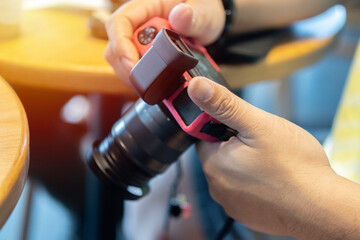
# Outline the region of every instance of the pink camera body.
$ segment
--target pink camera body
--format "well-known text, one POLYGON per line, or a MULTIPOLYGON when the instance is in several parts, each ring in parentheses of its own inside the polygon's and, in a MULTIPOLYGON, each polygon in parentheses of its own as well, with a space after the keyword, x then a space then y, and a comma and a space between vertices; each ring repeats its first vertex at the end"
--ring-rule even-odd
POLYGON ((137 29, 133 36, 133 41, 141 57, 139 61, 130 73, 130 81, 139 96, 147 103, 151 105, 158 104, 162 102, 168 109, 181 128, 187 133, 192 136, 199 139, 212 142, 222 140, 226 140, 238 132, 226 126, 198 108, 187 95, 187 87, 192 78, 198 76, 205 76, 211 78, 221 78, 219 72, 219 68, 207 52, 205 48, 191 39, 181 37, 175 32, 170 30, 169 22, 165 19, 159 18, 153 18, 137 29))

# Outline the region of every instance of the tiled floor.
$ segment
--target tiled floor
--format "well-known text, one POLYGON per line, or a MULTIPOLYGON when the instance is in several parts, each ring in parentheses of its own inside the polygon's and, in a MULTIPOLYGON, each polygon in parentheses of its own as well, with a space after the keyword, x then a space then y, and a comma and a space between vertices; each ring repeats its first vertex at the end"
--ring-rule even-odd
MULTIPOLYGON (((321 141, 325 139, 331 127, 337 107, 348 72, 357 41, 360 39, 360 2, 354 1, 348 1, 348 22, 340 37, 339 42, 335 49, 329 53, 326 57, 315 64, 304 69, 296 73, 288 79, 288 84, 285 85, 288 90, 288 96, 290 112, 281 108, 279 102, 279 94, 283 86, 279 80, 270 81, 254 84, 245 88, 243 92, 243 97, 251 103, 268 111, 284 116, 308 130, 321 141)), ((0 232, 0 240, 15 240, 22 239, 35 240, 56 239, 61 240, 77 238, 73 235, 75 223, 70 212, 59 202, 48 194, 45 189, 39 185, 34 189, 32 201, 31 215, 29 219, 28 231, 26 233, 27 238, 23 238, 24 220, 25 209, 29 190, 27 186, 15 210, 6 224, 0 232)))

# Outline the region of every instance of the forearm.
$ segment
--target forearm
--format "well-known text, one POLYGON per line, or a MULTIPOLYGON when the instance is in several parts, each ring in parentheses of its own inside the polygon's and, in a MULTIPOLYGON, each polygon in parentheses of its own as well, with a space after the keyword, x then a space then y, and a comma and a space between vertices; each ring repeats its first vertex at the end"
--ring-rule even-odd
POLYGON ((327 176, 319 178, 320 186, 315 183, 309 183, 310 188, 308 188, 296 195, 295 205, 297 205, 296 209, 291 217, 292 227, 295 236, 300 240, 356 240, 360 239, 360 185, 352 182, 335 174, 331 174, 327 176))
POLYGON ((295 21, 314 16, 324 11, 339 2, 339 0, 276 0, 272 1, 266 0, 234 0, 236 10, 232 30, 233 33, 249 32, 263 29, 276 28, 286 26, 295 21))

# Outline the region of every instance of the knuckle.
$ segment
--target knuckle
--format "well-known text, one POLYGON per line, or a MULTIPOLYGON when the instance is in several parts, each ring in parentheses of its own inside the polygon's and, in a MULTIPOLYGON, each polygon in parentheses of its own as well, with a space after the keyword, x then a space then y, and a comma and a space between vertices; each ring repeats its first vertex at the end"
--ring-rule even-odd
POLYGON ((215 178, 216 180, 215 175, 216 175, 215 172, 216 169, 215 168, 213 165, 214 164, 210 164, 207 162, 203 164, 203 170, 205 174, 209 181, 213 181, 215 178))
POLYGON ((105 22, 105 28, 108 33, 109 33, 109 32, 113 25, 114 19, 114 14, 112 14, 112 16, 111 14, 105 22))
POLYGON ((213 185, 217 185, 217 184, 219 177, 219 168, 216 163, 215 160, 216 158, 218 160, 217 156, 213 156, 215 157, 213 158, 209 161, 204 162, 202 167, 205 175, 209 183, 210 183, 213 185), (214 161, 214 162, 212 161, 213 159, 214 161))
POLYGON ((230 217, 234 218, 233 213, 234 213, 233 209, 228 207, 229 206, 224 205, 223 208, 227 216, 228 215, 230 217))
POLYGON ((231 119, 236 115, 237 109, 237 101, 229 94, 220 98, 220 99, 217 104, 216 102, 216 107, 215 111, 218 116, 220 116, 225 119, 231 119))
POLYGON ((113 58, 106 54, 105 55, 105 59, 111 66, 114 62, 113 61, 113 58))
POLYGON ((110 46, 108 46, 105 51, 104 54, 104 56, 107 62, 112 63, 113 61, 113 56, 111 51, 110 46))
POLYGON ((209 187, 209 193, 212 199, 216 201, 217 203, 221 204, 222 202, 221 194, 219 192, 216 188, 211 185, 209 187))

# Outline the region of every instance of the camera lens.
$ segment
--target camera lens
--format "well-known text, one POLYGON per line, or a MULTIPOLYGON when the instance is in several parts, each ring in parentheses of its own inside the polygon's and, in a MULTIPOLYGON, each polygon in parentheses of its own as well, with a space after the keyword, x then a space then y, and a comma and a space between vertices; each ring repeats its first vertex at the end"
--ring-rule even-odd
POLYGON ((125 199, 137 199, 145 195, 149 190, 148 183, 153 177, 167 169, 189 146, 198 140, 187 134, 182 130, 169 112, 166 107, 161 104, 155 105, 150 105, 139 99, 113 127, 110 134, 101 142, 95 142, 87 157, 88 164, 94 173, 99 177, 108 181, 115 183, 123 193, 125 199))

